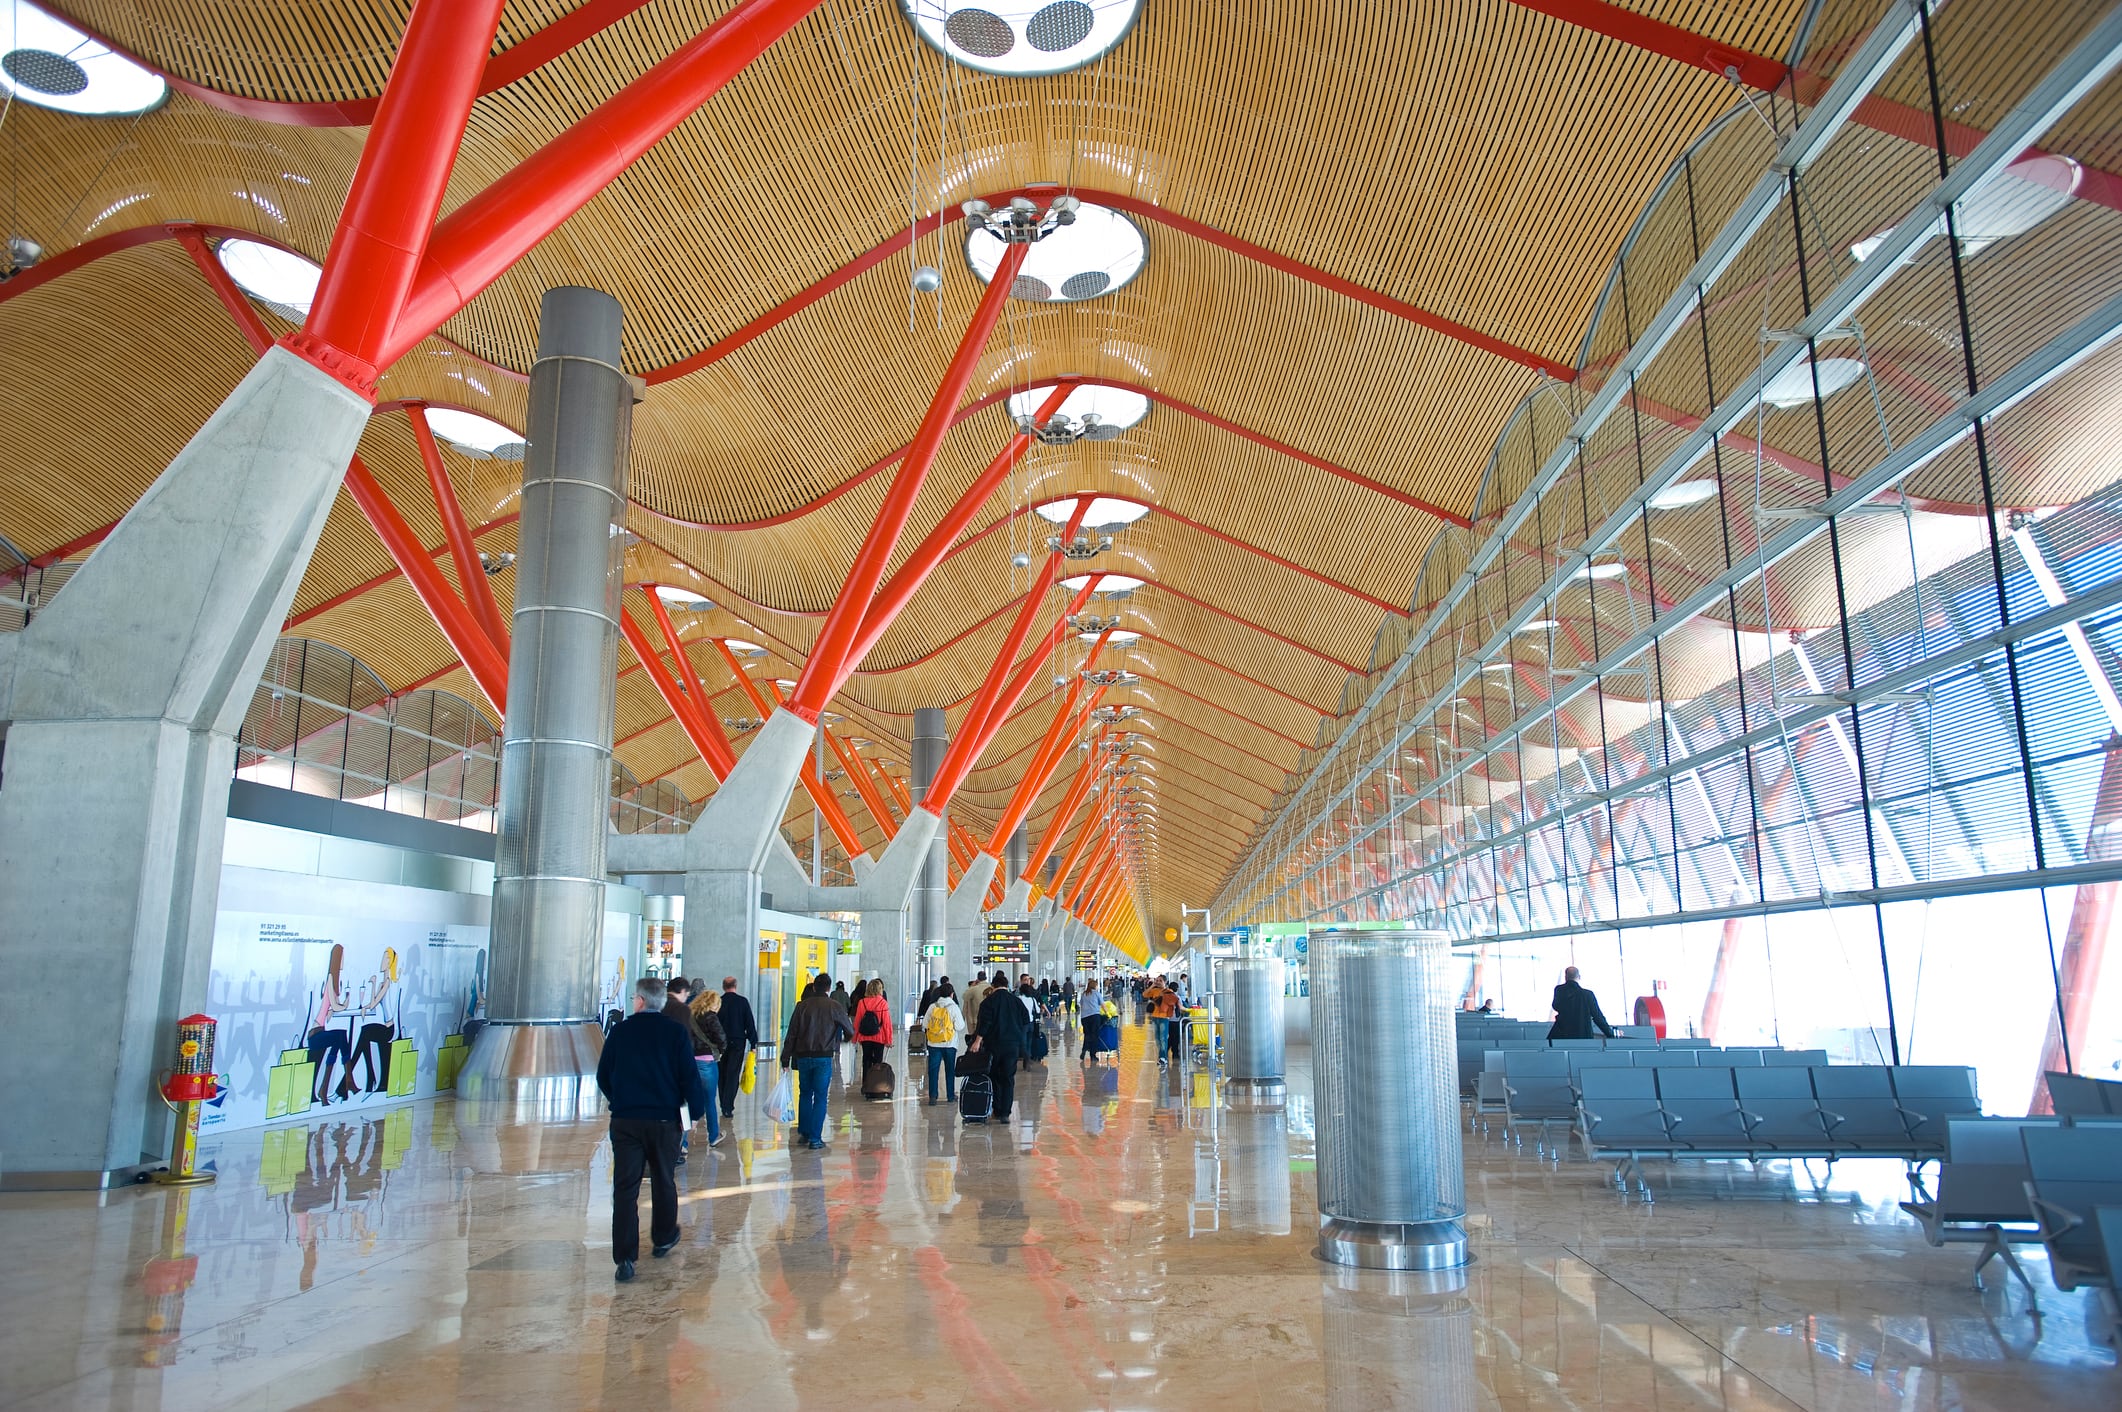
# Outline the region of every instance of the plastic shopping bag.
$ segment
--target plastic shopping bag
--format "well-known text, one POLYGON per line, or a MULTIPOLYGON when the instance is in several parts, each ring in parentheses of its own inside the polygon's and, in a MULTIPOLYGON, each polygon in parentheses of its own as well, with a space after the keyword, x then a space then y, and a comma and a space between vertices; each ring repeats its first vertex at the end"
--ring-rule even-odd
POLYGON ((756 1088, 756 1050, 747 1050, 740 1078, 740 1090, 747 1095, 752 1094, 756 1088))
POLYGON ((770 1122, 785 1124, 794 1121, 796 1114, 792 1076, 789 1071, 783 1070, 773 1088, 761 1106, 762 1115, 770 1122))

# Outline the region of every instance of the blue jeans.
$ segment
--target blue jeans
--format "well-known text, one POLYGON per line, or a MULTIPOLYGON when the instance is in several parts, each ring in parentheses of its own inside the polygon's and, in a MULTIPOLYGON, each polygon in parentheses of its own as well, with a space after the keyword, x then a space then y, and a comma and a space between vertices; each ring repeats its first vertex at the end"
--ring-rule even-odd
MULTIPOLYGON (((711 1100, 717 1096, 719 1087, 718 1062, 712 1057, 695 1056, 696 1070, 711 1100)), ((695 1121, 705 1120, 710 1136, 710 1144, 719 1143, 721 1134, 717 1104, 711 1101, 705 1112, 691 1115, 695 1121)))
POLYGON ((935 1102, 937 1095, 937 1076, 940 1067, 946 1077, 946 1098, 955 1103, 955 1075, 957 1051, 955 1046, 930 1044, 927 1053, 927 1098, 930 1103, 935 1102))
POLYGON ((1152 1016, 1150 1020, 1153 1032, 1153 1041, 1154 1047, 1160 1058, 1164 1058, 1168 1045, 1168 1033, 1169 1021, 1163 1018, 1152 1016))
POLYGON ((797 1117, 798 1134, 806 1141, 822 1141, 828 1098, 834 1070, 834 1056, 795 1058, 793 1064, 798 1092, 797 1117))

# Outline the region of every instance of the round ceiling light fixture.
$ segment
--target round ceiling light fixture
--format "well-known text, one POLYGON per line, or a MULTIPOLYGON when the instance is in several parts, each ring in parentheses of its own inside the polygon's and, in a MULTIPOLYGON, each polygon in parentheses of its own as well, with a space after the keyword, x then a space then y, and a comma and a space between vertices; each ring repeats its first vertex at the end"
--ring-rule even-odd
POLYGON ((0 33, 9 47, 0 56, 0 91, 33 105, 70 114, 92 116, 129 116, 153 110, 168 100, 169 86, 165 80, 48 13, 22 0, 5 0, 7 13, 0 21, 0 33))
MULTIPOLYGON (((1150 507, 1133 501, 1116 497, 1097 496, 1093 498, 1085 512, 1081 525, 1083 529, 1105 530, 1134 524, 1150 513, 1150 507)), ((1066 497, 1035 506, 1035 514, 1051 523, 1063 526, 1073 517, 1079 497, 1066 497)))
POLYGON ((656 596, 673 609, 690 612, 703 612, 712 610, 713 604, 691 589, 669 585, 658 585, 653 589, 656 596))
MULTIPOLYGON (((1119 290, 1135 278, 1146 262, 1147 244, 1141 229, 1125 215, 1108 207, 1082 201, 1074 207, 1072 222, 1057 226, 1030 246, 1012 288, 1013 298, 1034 303, 1080 302, 1119 290)), ((984 222, 976 221, 966 237, 965 254, 969 267, 984 285, 992 278, 1008 243, 984 222)))
POLYGON ((297 324, 308 316, 321 273, 321 266, 303 256, 260 241, 234 238, 221 241, 216 250, 217 258, 232 280, 247 294, 297 324))
POLYGON ((947 0, 900 0, 900 8, 924 40, 954 61, 981 72, 1009 76, 1037 76, 1067 72, 1095 61, 1126 37, 1141 8, 1142 0, 979 0, 964 5, 947 0))
POLYGON ((1051 383, 1009 396, 1008 413, 1021 430, 1027 431, 1049 444, 1075 440, 1110 441, 1136 425, 1145 417, 1151 401, 1145 394, 1130 389, 1080 384, 1067 395, 1059 409, 1042 424, 1033 419, 1055 388, 1051 383))
MULTIPOLYGON (((1140 578, 1118 574, 1105 574, 1099 577, 1100 581, 1095 592, 1098 596, 1123 596, 1142 586, 1144 581, 1140 578)), ((1093 575, 1083 574, 1061 579, 1061 586, 1072 591, 1080 590, 1093 575)))
POLYGON ((426 408, 425 416, 431 430, 470 459, 522 460, 526 449, 523 435, 501 423, 475 413, 442 407, 426 408))
POLYGON ((1771 378, 1761 391, 1761 400, 1776 408, 1787 410, 1802 406, 1813 399, 1817 375, 1818 393, 1822 400, 1853 384, 1864 375, 1865 367, 1861 361, 1849 358, 1831 357, 1814 361, 1801 358, 1771 378))

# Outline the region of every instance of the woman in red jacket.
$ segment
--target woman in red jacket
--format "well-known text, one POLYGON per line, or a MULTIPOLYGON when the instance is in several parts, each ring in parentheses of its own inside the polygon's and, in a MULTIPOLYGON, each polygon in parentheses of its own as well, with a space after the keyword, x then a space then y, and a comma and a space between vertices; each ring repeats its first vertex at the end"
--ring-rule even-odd
POLYGON ((881 977, 869 981, 850 1018, 863 1054, 863 1071, 884 1060, 885 1053, 894 1038, 889 1004, 884 995, 884 986, 881 977))

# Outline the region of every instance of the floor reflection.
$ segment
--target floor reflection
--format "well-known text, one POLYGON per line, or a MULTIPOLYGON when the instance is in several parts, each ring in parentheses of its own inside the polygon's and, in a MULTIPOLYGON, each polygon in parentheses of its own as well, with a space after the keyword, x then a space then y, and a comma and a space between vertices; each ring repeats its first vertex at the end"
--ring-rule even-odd
POLYGON ((697 1137, 680 1175, 682 1242, 625 1287, 610 1280, 611 1158, 602 1123, 464 1102, 417 1103, 216 1138, 218 1183, 200 1190, 0 1197, 0 1253, 18 1277, 0 1288, 0 1405, 8 1408, 410 1406, 838 1407, 870 1387, 872 1404, 1035 1408, 1851 1408, 2111 1409, 2122 1402, 2112 1354, 2085 1336, 2091 1298, 2041 1291, 2050 1316, 2036 1326, 2013 1289, 1971 1290, 1966 1251, 1929 1249, 1893 1205, 1902 1190, 1893 1164, 1839 1163, 1834 1171, 1683 1163, 1654 1207, 1626 1200, 1588 1163, 1551 1164, 1471 1135, 1466 1142, 1474 1266, 1430 1282, 1328 1268, 1313 1258, 1313 1113, 1300 1049, 1283 1109, 1231 1111, 1196 1071, 1159 1068, 1140 1027, 1126 1026, 1117 1064, 1083 1065, 1069 1041, 1019 1081, 1018 1122, 969 1127, 915 1091, 879 1104, 836 1086, 826 1152, 794 1151, 747 1097, 720 1146, 697 1137))

